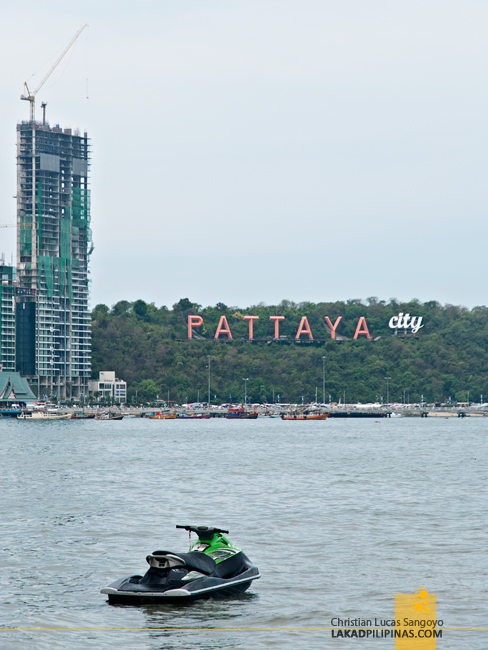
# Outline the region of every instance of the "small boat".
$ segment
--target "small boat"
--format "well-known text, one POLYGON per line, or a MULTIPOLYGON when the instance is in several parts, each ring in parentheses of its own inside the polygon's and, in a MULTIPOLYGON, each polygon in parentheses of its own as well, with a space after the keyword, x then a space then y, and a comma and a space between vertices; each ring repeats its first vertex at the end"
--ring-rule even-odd
POLYGON ((122 415, 124 414, 116 413, 107 413, 103 414, 97 414, 94 419, 101 420, 122 420, 124 416, 122 415))
POLYGON ((258 412, 246 412, 244 407, 229 407, 228 412, 226 416, 227 419, 254 419, 258 418, 258 412))
POLYGON ((151 419, 176 419, 177 417, 176 413, 166 412, 157 412, 148 416, 150 420, 151 419))
POLYGON ((13 408, 1 408, 0 411, 0 418, 4 417, 17 418, 18 415, 21 415, 22 411, 20 408, 15 408, 11 407, 13 408))
POLYGON ((210 419, 212 415, 206 414, 198 414, 190 415, 183 413, 177 415, 177 419, 195 419, 199 420, 204 419, 210 419))
POLYGON ((71 414, 58 414, 52 413, 45 411, 24 411, 20 414, 16 416, 18 420, 34 420, 38 421, 55 420, 66 420, 71 419, 71 414))
POLYGON ((71 419, 80 420, 89 419, 93 419, 96 417, 94 413, 75 412, 71 414, 71 419))
POLYGON ((302 413, 297 413, 293 414, 291 413, 289 414, 280 415, 282 420, 325 420, 329 417, 329 413, 315 414, 314 415, 302 413))

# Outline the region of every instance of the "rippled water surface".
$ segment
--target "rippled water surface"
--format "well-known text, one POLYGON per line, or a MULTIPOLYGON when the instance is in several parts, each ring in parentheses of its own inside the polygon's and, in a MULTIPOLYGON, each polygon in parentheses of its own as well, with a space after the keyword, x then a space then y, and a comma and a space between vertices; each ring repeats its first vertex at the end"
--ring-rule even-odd
MULTIPOLYGON (((437 594, 437 614, 447 628, 488 627, 487 491, 486 485, 488 419, 403 418, 363 421, 288 422, 261 418, 256 421, 153 421, 127 418, 119 422, 87 421, 32 422, 0 421, 0 529, 1 563, 0 646, 15 650, 63 648, 198 649, 394 647, 393 640, 333 641, 330 631, 313 631, 309 628, 330 628, 331 617, 394 617, 394 593, 411 593, 421 587, 437 594), (204 601, 185 606, 109 607, 99 589, 121 576, 145 572, 145 555, 158 548, 187 551, 188 535, 174 526, 188 523, 216 525, 231 530, 230 537, 261 570, 262 577, 240 599, 204 601), (63 631, 35 631, 31 628, 67 628, 63 631)), ((437 647, 475 650, 488 647, 488 634, 445 632, 437 647)))

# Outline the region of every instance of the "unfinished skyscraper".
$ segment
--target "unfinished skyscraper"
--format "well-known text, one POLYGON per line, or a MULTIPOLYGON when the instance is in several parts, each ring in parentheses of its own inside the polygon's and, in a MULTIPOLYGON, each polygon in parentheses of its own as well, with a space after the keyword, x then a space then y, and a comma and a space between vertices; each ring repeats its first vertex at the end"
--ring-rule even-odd
POLYGON ((88 136, 31 120, 17 124, 17 370, 39 388, 38 396, 76 397, 87 395, 91 366, 91 340, 88 307, 88 261, 91 250, 89 170, 90 164, 90 148, 88 136))

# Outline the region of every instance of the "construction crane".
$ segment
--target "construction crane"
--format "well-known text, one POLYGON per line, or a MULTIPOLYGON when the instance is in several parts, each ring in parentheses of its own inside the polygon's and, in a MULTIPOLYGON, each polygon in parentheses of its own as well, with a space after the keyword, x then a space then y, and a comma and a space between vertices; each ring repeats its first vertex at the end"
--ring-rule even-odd
POLYGON ((6 224, 0 224, 0 228, 9 227, 16 227, 17 224, 15 223, 8 223, 6 224))
MULTIPOLYGON (((30 121, 35 122, 35 97, 38 92, 64 57, 81 33, 88 25, 84 24, 77 32, 66 47, 62 53, 34 91, 30 93, 27 82, 24 83, 25 94, 21 95, 21 100, 25 100, 30 102, 30 121)), ((44 103, 43 110, 45 107, 44 103)))

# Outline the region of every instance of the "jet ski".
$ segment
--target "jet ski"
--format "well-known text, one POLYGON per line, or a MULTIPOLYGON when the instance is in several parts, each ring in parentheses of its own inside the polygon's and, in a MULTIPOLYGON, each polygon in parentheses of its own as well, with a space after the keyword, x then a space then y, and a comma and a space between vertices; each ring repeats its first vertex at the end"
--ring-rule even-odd
POLYGON ((101 590, 101 594, 107 594, 109 604, 141 604, 191 601, 204 598, 232 596, 246 591, 254 580, 260 578, 259 570, 238 547, 231 543, 225 536, 229 531, 207 526, 177 525, 176 528, 187 530, 190 535, 190 552, 176 553, 164 550, 156 550, 145 558, 150 567, 144 576, 138 575, 123 577, 101 590), (191 532, 197 533, 198 539, 191 544, 191 532))

